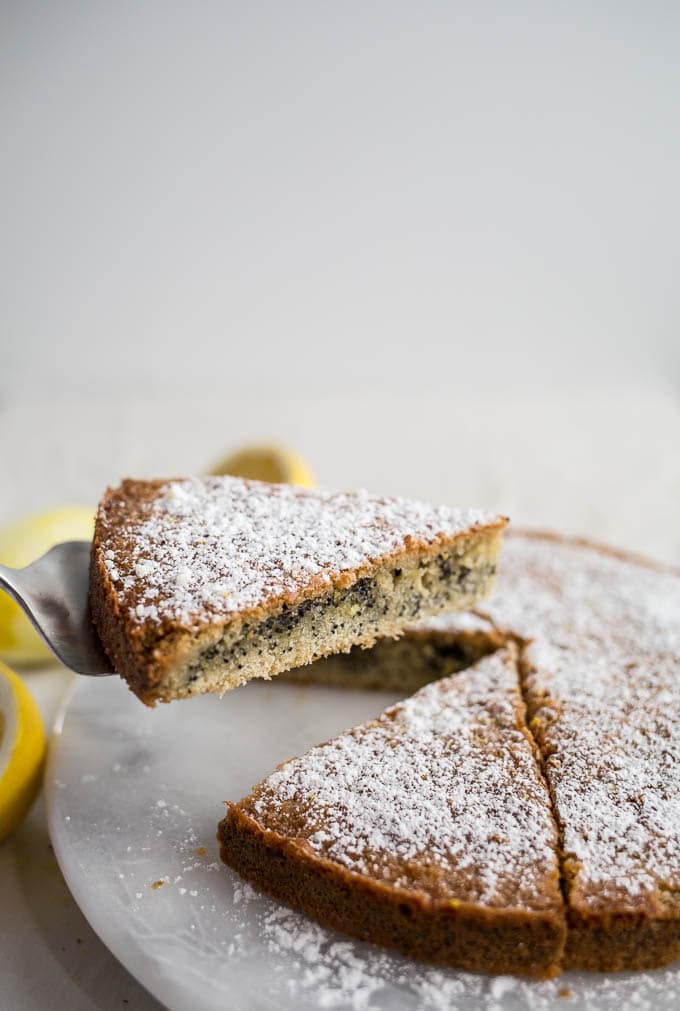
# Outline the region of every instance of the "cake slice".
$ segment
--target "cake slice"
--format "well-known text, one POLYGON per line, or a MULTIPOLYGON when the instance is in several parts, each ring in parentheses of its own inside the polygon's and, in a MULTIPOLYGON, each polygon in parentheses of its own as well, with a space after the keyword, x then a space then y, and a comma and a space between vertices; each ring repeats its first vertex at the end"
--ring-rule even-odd
POLYGON ((258 887, 325 924, 367 941, 398 948, 406 955, 475 971, 550 976, 558 971, 565 941, 565 919, 559 881, 556 829, 532 739, 527 730, 514 649, 508 646, 459 674, 433 683, 377 718, 282 765, 238 804, 232 804, 218 831, 222 860, 258 887))
POLYGON ((568 925, 565 967, 604 971, 651 968, 680 959, 680 572, 580 541, 546 535, 509 537, 497 590, 487 607, 495 624, 510 630, 523 641, 522 675, 531 728, 544 757, 543 765, 559 827, 568 925))
POLYGON ((221 692, 256 677, 266 678, 358 644, 370 645, 380 636, 394 636, 417 617, 467 606, 489 590, 506 519, 474 510, 461 510, 355 492, 338 494, 226 477, 126 482, 106 494, 98 510, 92 554, 90 596, 93 619, 108 655, 135 693, 149 705, 204 692, 221 692))

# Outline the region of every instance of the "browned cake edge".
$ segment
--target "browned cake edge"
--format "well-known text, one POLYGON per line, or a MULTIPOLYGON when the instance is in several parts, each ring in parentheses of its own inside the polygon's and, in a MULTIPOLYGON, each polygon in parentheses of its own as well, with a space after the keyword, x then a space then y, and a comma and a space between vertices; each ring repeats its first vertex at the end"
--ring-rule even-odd
POLYGON ((621 912, 584 917, 571 908, 568 913, 568 931, 564 962, 564 968, 606 972, 629 970, 654 969, 671 963, 680 958, 680 919, 653 918, 639 914, 621 912))
MULTIPOLYGON (((187 627, 176 621, 136 623, 123 611, 104 561, 104 546, 110 530, 106 509, 110 501, 121 498, 133 501, 140 495, 154 493, 169 482, 165 480, 143 482, 128 480, 117 489, 107 489, 98 509, 90 563, 90 608, 93 621, 103 645, 116 670, 127 682, 132 691, 145 703, 151 705, 180 696, 174 693, 163 694, 163 680, 186 660, 187 656, 204 642, 208 647, 229 627, 238 632, 240 625, 272 616, 285 607, 291 608, 306 601, 329 599, 336 590, 346 590, 360 580, 388 569, 398 568, 405 560, 429 561, 448 551, 460 555, 477 545, 488 544, 490 556, 498 554, 501 536, 507 520, 502 518, 449 537, 441 535, 432 542, 411 538, 403 548, 383 556, 369 559, 355 570, 330 573, 331 587, 314 576, 307 587, 272 598, 267 604, 233 614, 213 617, 201 627, 187 627)), ((338 651, 332 642, 316 654, 322 656, 338 651)), ((400 627, 384 629, 387 635, 399 634, 407 621, 406 617, 400 627)), ((376 639, 373 635, 360 644, 371 646, 376 639)), ((225 683, 220 690, 234 686, 225 683)))
MULTIPOLYGON (((591 910, 579 906, 571 893, 571 881, 579 870, 561 849, 560 856, 562 886, 567 906, 567 937, 564 959, 564 969, 608 972, 659 968, 680 958, 680 917, 674 917, 657 902, 656 916, 647 911, 633 911, 625 909, 591 910)), ((680 576, 680 569, 619 549, 584 538, 567 536, 544 530, 511 530, 511 537, 544 541, 588 549, 607 556, 654 571, 680 576)), ((536 670, 527 660, 520 642, 520 678, 531 727, 543 766, 550 749, 543 737, 541 721, 535 718, 535 710, 549 702, 546 696, 532 701, 526 680, 536 670)), ((553 799, 553 813, 561 839, 562 830, 553 799)), ((544 779, 552 796, 550 781, 544 769, 544 779)), ((558 710, 559 700, 552 703, 558 710)))
POLYGON ((566 932, 560 911, 499 910, 456 900, 431 900, 423 893, 387 885, 348 870, 327 859, 313 855, 302 843, 263 828, 235 804, 228 804, 229 811, 218 827, 221 860, 258 888, 294 908, 301 910, 322 924, 368 942, 395 948, 408 957, 478 972, 517 974, 546 979, 558 973, 566 932))
POLYGON ((632 910, 612 902, 606 909, 588 909, 573 893, 573 884, 577 877, 580 865, 563 850, 563 824, 558 814, 551 780, 546 769, 546 760, 553 746, 545 739, 545 717, 536 716, 537 708, 559 710, 559 702, 542 693, 534 698, 531 690, 527 685, 527 679, 537 669, 528 662, 520 649, 520 682, 526 703, 530 731, 536 743, 537 755, 543 769, 543 777, 549 792, 560 843, 559 856, 561 884, 567 911, 567 935, 563 968, 607 972, 658 968, 680 959, 680 910, 675 916, 662 902, 648 896, 646 909, 632 910))

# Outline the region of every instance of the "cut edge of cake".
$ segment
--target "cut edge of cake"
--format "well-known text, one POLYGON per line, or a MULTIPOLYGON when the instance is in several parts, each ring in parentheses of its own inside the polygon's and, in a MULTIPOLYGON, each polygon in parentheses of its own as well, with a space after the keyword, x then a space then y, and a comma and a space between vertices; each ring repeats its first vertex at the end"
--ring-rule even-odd
POLYGON ((381 638, 372 648, 354 647, 347 653, 335 654, 281 675, 284 681, 323 686, 337 686, 355 689, 412 693, 429 683, 465 669, 482 658, 503 647, 509 641, 490 621, 472 612, 454 612, 429 619, 421 626, 408 626, 399 638, 381 638))

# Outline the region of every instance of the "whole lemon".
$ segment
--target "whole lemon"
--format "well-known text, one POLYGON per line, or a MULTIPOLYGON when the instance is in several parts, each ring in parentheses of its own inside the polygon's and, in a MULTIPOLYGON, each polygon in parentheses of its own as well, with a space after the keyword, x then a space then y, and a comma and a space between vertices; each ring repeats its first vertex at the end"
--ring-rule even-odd
POLYGON ((215 475, 240 477, 274 483, 286 483, 306 487, 314 487, 315 479, 307 462, 300 453, 290 447, 275 443, 245 446, 235 451, 218 463, 210 472, 215 475))

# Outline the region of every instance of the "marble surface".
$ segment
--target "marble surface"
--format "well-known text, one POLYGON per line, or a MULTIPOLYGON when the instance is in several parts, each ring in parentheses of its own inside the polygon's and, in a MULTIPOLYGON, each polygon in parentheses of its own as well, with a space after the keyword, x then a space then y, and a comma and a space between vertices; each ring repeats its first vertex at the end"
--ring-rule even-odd
MULTIPOLYGON (((0 1008, 15 1011, 41 1011, 54 1006, 74 1011, 154 1011, 162 1006, 124 970, 91 928, 72 896, 59 869, 49 838, 44 800, 42 795, 17 833, 0 847, 0 1008)), ((46 726, 50 726, 64 695, 77 679, 63 668, 47 667, 24 675, 40 706, 46 726)))
POLYGON ((507 1011, 554 1011, 565 1006, 560 991, 569 990, 572 1011, 592 1011, 634 1006, 640 1011, 671 1011, 680 1003, 680 965, 652 972, 605 975, 572 972, 543 983, 477 975, 425 966, 324 929, 251 889, 219 861, 215 834, 224 798, 238 798, 280 762, 373 716, 398 699, 396 695, 309 686, 251 683, 223 698, 205 697, 151 711, 142 707, 118 678, 79 680, 56 729, 45 785, 52 842, 69 886, 93 927, 125 965, 173 1011, 222 1011, 228 1005, 243 1011, 438 1011, 452 1005, 459 1011, 497 1011, 500 996, 507 1011))

